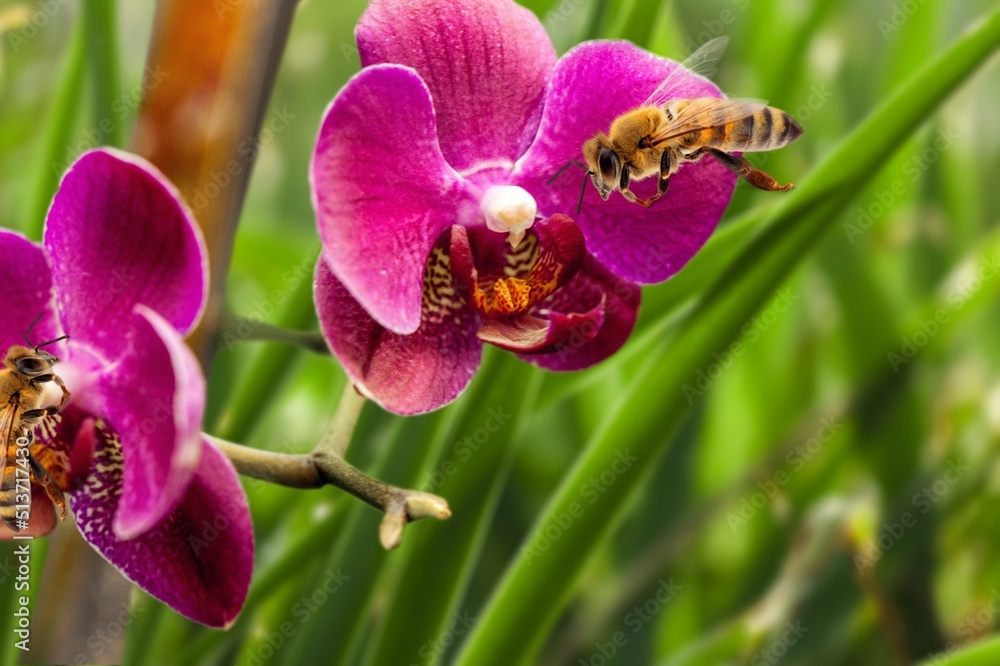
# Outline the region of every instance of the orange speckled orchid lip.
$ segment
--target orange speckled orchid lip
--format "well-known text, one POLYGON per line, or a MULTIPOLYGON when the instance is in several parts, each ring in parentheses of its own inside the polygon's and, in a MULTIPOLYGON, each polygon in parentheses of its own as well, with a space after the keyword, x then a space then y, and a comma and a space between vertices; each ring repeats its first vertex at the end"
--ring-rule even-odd
POLYGON ((562 215, 557 215, 529 229, 516 250, 503 242, 502 237, 457 227, 453 229, 451 241, 451 268, 460 292, 474 309, 486 318, 509 317, 525 314, 568 282, 578 271, 586 252, 582 235, 574 221, 562 215))

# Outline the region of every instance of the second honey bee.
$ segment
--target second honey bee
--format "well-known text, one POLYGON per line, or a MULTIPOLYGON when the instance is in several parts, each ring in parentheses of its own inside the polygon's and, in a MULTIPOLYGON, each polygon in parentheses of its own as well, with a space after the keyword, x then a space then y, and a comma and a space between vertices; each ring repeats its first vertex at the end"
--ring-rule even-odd
POLYGON ((33 429, 43 418, 55 415, 65 407, 71 395, 60 377, 51 371, 59 359, 39 348, 63 340, 66 336, 33 346, 28 339, 31 327, 24 337, 28 347, 16 345, 9 348, 0 371, 0 440, 4 453, 3 475, 0 479, 0 518, 15 532, 26 528, 30 504, 30 481, 34 476, 65 517, 65 500, 61 489, 46 469, 30 451, 34 438, 33 429), (45 390, 48 383, 54 383, 63 390, 59 405, 44 406, 45 390))
POLYGON ((682 74, 690 71, 701 74, 715 62, 727 44, 727 38, 718 38, 707 43, 667 77, 641 106, 618 117, 612 123, 607 134, 600 132, 583 144, 587 172, 603 200, 607 200, 615 189, 627 200, 648 207, 667 191, 670 177, 686 162, 692 162, 709 155, 756 187, 767 191, 786 191, 793 184, 781 185, 771 176, 755 167, 734 152, 768 151, 783 147, 798 138, 803 131, 798 123, 785 112, 755 100, 706 97, 685 99, 668 99, 682 74), (658 174, 657 194, 645 199, 638 198, 629 188, 631 183, 658 174))

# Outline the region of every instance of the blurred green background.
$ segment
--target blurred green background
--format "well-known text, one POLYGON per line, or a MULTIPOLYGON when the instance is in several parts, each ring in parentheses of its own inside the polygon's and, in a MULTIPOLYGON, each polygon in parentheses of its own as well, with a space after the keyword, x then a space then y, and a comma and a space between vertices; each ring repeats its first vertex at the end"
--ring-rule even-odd
MULTIPOLYGON (((666 284, 646 288, 637 332, 622 352, 597 368, 571 375, 548 374, 491 349, 476 380, 460 401, 432 415, 403 419, 366 405, 348 458, 379 478, 442 494, 452 504, 452 520, 408 526, 401 549, 386 554, 377 543, 378 513, 332 488, 303 492, 247 481, 257 538, 255 580, 246 609, 229 632, 207 631, 136 591, 137 619, 127 627, 124 659, 131 664, 422 664, 454 661, 464 643, 477 642, 461 663, 628 664, 898 664, 942 659, 992 635, 1000 617, 1000 306, 1000 188, 1000 69, 993 58, 888 146, 837 153, 872 110, 997 4, 988 0, 615 2, 537 0, 522 2, 540 16, 560 53, 586 38, 624 38, 677 60, 718 34, 731 37, 715 81, 731 95, 766 99, 798 118, 806 134, 786 150, 752 158, 780 181, 801 183, 828 156, 825 174, 856 174, 833 187, 802 187, 800 218, 820 211, 829 218, 797 259, 733 324, 742 345, 709 345, 684 382, 673 384, 669 369, 687 358, 670 343, 724 269, 735 283, 757 267, 743 252, 752 234, 780 214, 781 197, 740 185, 717 235, 690 268, 666 284), (636 458, 635 468, 601 467, 591 476, 568 475, 594 447, 636 458), (603 530, 546 507, 558 488, 592 516, 608 514, 603 530), (499 414, 504 426, 488 435, 484 423, 499 414)), ((300 5, 270 107, 292 120, 261 147, 237 239, 226 301, 232 312, 301 330, 315 327, 308 281, 318 249, 306 172, 322 110, 360 65, 351 35, 365 1, 310 2, 300 5)), ((57 156, 64 165, 79 149, 129 137, 154 13, 147 3, 117 3, 117 36, 123 114, 110 136, 94 136, 93 90, 73 53, 78 4, 0 1, 0 225, 17 229, 37 229, 51 127, 69 117, 71 140, 57 156), (54 8, 26 42, 13 41, 44 7, 54 8)), ((269 343, 227 344, 224 336, 211 377, 207 430, 259 448, 305 453, 312 449, 331 415, 345 378, 333 359, 269 343)), ((1000 663, 994 652, 961 663, 1000 663)), ((885 113, 883 137, 892 135, 894 113, 885 113)))

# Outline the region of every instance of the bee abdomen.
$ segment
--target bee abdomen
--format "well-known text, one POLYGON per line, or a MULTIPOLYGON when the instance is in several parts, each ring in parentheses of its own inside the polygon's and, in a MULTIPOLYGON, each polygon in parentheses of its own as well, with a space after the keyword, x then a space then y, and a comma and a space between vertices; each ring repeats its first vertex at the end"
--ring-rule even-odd
POLYGON ((16 469, 14 465, 8 465, 5 470, 0 485, 0 519, 14 530, 15 528, 16 510, 15 503, 17 491, 16 488, 16 469))
POLYGON ((754 129, 748 150, 755 151, 765 151, 778 149, 792 142, 802 134, 802 130, 798 123, 785 112, 773 107, 765 107, 753 115, 754 129))
POLYGON ((798 123, 786 113, 777 108, 765 106, 752 115, 732 123, 717 126, 705 131, 706 144, 727 152, 740 151, 766 151, 778 149, 790 143, 800 136, 802 131, 798 123))

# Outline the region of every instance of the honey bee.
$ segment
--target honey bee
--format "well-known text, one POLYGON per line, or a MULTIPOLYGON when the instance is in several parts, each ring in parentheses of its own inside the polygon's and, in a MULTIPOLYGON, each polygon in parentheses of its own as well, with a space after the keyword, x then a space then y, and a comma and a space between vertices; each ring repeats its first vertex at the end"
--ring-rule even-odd
POLYGON ((34 440, 33 428, 45 418, 59 413, 67 404, 71 395, 61 378, 52 372, 53 366, 59 362, 58 358, 40 348, 68 338, 64 336, 33 346, 29 339, 30 332, 41 317, 39 316, 24 335, 27 346, 14 345, 8 351, 0 371, 0 439, 5 449, 3 473, 0 479, 0 517, 15 533, 27 526, 30 504, 30 482, 32 476, 42 485, 50 499, 61 509, 61 518, 65 517, 66 507, 62 490, 47 470, 29 450, 34 440), (46 385, 52 381, 63 391, 59 406, 43 406, 46 385))
MULTIPOLYGON (((728 38, 720 37, 706 43, 679 67, 675 68, 640 107, 621 115, 612 122, 607 135, 601 131, 582 145, 586 165, 574 161, 562 168, 550 183, 573 163, 585 168, 603 200, 607 200, 613 190, 618 190, 626 200, 648 207, 667 191, 670 177, 686 162, 693 162, 709 155, 759 189, 770 191, 791 190, 792 184, 781 185, 772 177, 732 152, 767 151, 783 147, 798 138, 802 132, 800 125, 785 112, 757 100, 716 98, 666 99, 672 92, 681 76, 690 71, 700 75, 712 67, 728 43, 728 38), (659 175, 657 193, 646 199, 637 198, 629 189, 631 182, 642 180, 655 174, 659 175)), ((585 179, 577 208, 579 213, 586 184, 585 179)))

